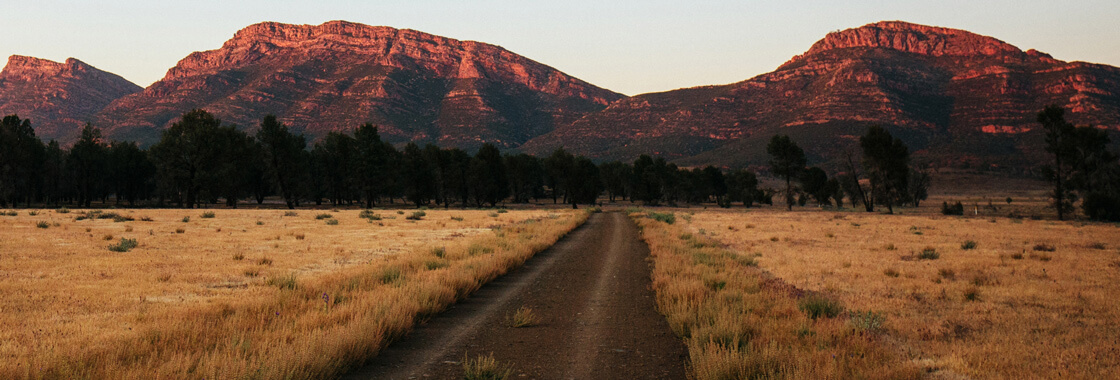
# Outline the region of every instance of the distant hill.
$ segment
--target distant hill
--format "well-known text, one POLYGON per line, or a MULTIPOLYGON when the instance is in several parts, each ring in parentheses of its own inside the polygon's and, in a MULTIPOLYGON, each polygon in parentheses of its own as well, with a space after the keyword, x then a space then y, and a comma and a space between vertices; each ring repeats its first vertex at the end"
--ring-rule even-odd
POLYGON ((692 88, 627 97, 592 85, 492 44, 451 39, 409 30, 334 21, 315 26, 264 22, 244 28, 217 50, 192 53, 170 70, 163 79, 142 90, 123 79, 71 59, 64 64, 13 55, 0 77, 0 113, 30 118, 40 136, 71 142, 82 124, 91 120, 111 138, 151 143, 184 112, 200 107, 251 132, 265 114, 274 114, 295 130, 315 138, 371 121, 390 142, 413 141, 472 149, 487 141, 503 148, 545 155, 559 146, 600 160, 631 160, 641 154, 661 155, 683 165, 758 166, 766 164, 765 145, 773 134, 789 134, 804 147, 814 163, 838 164, 870 124, 881 124, 908 143, 918 159, 954 167, 1034 167, 1043 160, 1042 137, 1034 115, 1047 104, 1063 105, 1074 123, 1120 130, 1120 68, 1083 62, 1065 62, 1033 50, 1024 51, 997 39, 959 30, 896 22, 881 22, 830 34, 771 73, 733 84, 692 88))
POLYGON ((642 153, 660 154, 685 165, 715 164, 729 166, 765 165, 765 145, 773 134, 790 134, 816 161, 836 161, 844 156, 870 124, 881 124, 906 141, 919 157, 948 166, 1032 166, 1041 160, 1042 139, 1034 116, 1047 104, 1058 104, 1070 111, 1069 119, 1076 123, 1120 129, 1120 68, 1081 62, 1062 62, 1036 50, 1023 51, 999 40, 964 31, 898 22, 882 22, 830 34, 771 73, 729 85, 699 87, 635 96, 529 141, 521 149, 540 154, 560 146, 601 159, 632 159, 642 153))
POLYGON ((265 114, 276 114, 281 121, 315 138, 332 131, 347 131, 369 121, 379 126, 383 137, 393 142, 414 141, 473 149, 486 141, 508 149, 599 109, 624 95, 604 90, 492 44, 456 40, 414 31, 334 21, 315 26, 266 22, 245 27, 219 49, 193 53, 179 62, 165 77, 142 92, 116 100, 97 115, 97 123, 108 131, 109 137, 152 141, 184 112, 194 108, 204 108, 224 121, 254 130, 265 114))
POLYGON ((75 140, 77 130, 88 121, 92 121, 92 116, 114 100, 142 90, 142 88, 114 74, 100 70, 76 59, 71 58, 62 63, 37 58, 15 55, 10 57, 0 74, 0 116, 14 114, 33 120, 37 135, 45 141, 52 139, 65 140, 75 140))

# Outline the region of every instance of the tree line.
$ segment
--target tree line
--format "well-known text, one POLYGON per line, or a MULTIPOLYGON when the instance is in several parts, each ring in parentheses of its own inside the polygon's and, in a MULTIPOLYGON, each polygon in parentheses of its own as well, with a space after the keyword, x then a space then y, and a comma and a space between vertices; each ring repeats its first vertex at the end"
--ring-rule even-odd
MULTIPOLYGON (((880 126, 871 126, 859 140, 859 149, 849 153, 842 171, 831 176, 820 167, 808 167, 805 152, 787 135, 774 135, 767 147, 770 175, 782 181, 779 189, 761 186, 758 174, 745 169, 725 170, 716 167, 682 168, 659 157, 643 155, 631 163, 615 161, 598 164, 561 148, 542 158, 522 153, 502 154, 494 145, 484 144, 474 155, 460 149, 410 143, 400 149, 381 139, 377 127, 365 123, 351 133, 332 132, 312 144, 270 115, 263 118, 256 133, 251 135, 203 110, 191 110, 164 132, 158 143, 144 150, 134 142, 105 141, 99 129, 87 123, 75 144, 66 150, 53 140, 44 144, 34 133, 30 121, 11 114, 0 121, 0 207, 40 205, 91 207, 94 202, 122 205, 194 208, 217 203, 236 208, 243 201, 262 203, 269 197, 279 197, 289 209, 305 204, 358 205, 369 208, 399 200, 417 206, 495 206, 503 202, 522 203, 550 200, 556 204, 595 204, 602 196, 612 202, 621 200, 656 205, 715 203, 723 207, 773 204, 778 196, 788 209, 813 203, 819 207, 842 207, 845 201, 870 213, 883 206, 891 214, 899 205, 917 206, 928 197, 930 173, 912 162, 908 146, 880 126)), ((1096 128, 1075 127, 1064 121, 1062 109, 1050 106, 1038 116, 1047 134, 1047 149, 1055 158, 1045 172, 1055 185, 1054 198, 1061 219, 1072 210, 1074 202, 1080 198, 1086 215, 1095 219, 1120 220, 1120 165, 1115 154, 1107 150, 1108 134, 1096 128)))

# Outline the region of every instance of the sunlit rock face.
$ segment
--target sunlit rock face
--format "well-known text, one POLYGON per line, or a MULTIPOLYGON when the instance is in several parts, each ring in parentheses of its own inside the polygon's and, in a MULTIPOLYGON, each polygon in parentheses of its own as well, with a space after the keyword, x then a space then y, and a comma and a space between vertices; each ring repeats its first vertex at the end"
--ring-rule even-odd
POLYGON ((245 27, 219 49, 194 53, 183 59, 160 80, 141 92, 114 102, 97 116, 113 136, 151 141, 185 111, 202 107, 225 121, 250 129, 256 128, 264 114, 273 114, 296 130, 317 138, 331 131, 348 131, 364 123, 374 123, 387 140, 428 142, 471 149, 487 141, 506 148, 518 146, 529 139, 569 123, 590 112, 601 110, 622 95, 597 87, 492 44, 456 40, 414 31, 334 21, 315 26, 266 22, 245 27))
POLYGON ((605 159, 631 159, 641 153, 657 153, 687 165, 765 165, 765 144, 775 134, 790 134, 818 160, 828 162, 844 161, 868 125, 882 124, 904 139, 921 159, 943 165, 1008 165, 1024 167, 1035 165, 1042 155, 1036 113, 1048 104, 1058 104, 1070 111, 1068 118, 1075 123, 1120 129, 1120 68, 1081 62, 1063 62, 1035 50, 1024 51, 999 40, 964 31, 898 22, 882 22, 830 34, 771 73, 729 85, 699 87, 631 97, 525 144, 524 150, 541 153, 560 146, 605 159))
POLYGON ((31 119, 37 135, 44 140, 57 139, 67 140, 75 137, 80 127, 90 120, 94 114, 116 99, 142 90, 140 87, 116 75, 100 70, 74 58, 69 59, 62 63, 32 57, 12 55, 0 75, 0 116, 16 114, 25 119, 31 119))

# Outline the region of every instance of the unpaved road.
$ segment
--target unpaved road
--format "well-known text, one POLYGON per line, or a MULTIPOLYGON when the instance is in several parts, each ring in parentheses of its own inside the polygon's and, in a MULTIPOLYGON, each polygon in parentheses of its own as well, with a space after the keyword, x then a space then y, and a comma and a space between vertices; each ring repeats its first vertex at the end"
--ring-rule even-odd
POLYGON ((368 365, 348 375, 346 379, 448 379, 463 378, 462 359, 492 353, 498 361, 513 366, 512 379, 684 379, 687 353, 683 344, 671 331, 664 317, 657 313, 649 276, 648 248, 640 239, 635 225, 623 214, 615 212, 594 215, 582 226, 550 248, 538 254, 519 269, 488 284, 471 296, 435 317, 386 349, 368 365), (521 306, 528 306, 539 316, 540 324, 531 327, 515 328, 507 327, 506 318, 521 306))

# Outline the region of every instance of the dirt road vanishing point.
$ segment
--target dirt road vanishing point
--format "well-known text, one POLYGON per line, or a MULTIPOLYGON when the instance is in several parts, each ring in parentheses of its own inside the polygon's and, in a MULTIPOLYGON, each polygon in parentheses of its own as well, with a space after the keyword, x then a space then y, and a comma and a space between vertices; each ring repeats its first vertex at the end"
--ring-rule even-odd
POLYGON ((648 248, 639 238, 636 226, 622 213, 613 212, 594 215, 582 226, 550 248, 538 254, 522 267, 486 285, 474 294, 433 318, 406 337, 390 345, 366 366, 347 375, 345 379, 458 379, 463 377, 462 359, 491 354, 500 362, 512 366, 512 378, 553 379, 684 379, 687 354, 684 344, 672 333, 664 317, 656 311, 654 295, 650 288, 648 248), (539 322, 536 326, 517 328, 509 327, 506 319, 522 306, 529 307, 537 314, 539 322))

